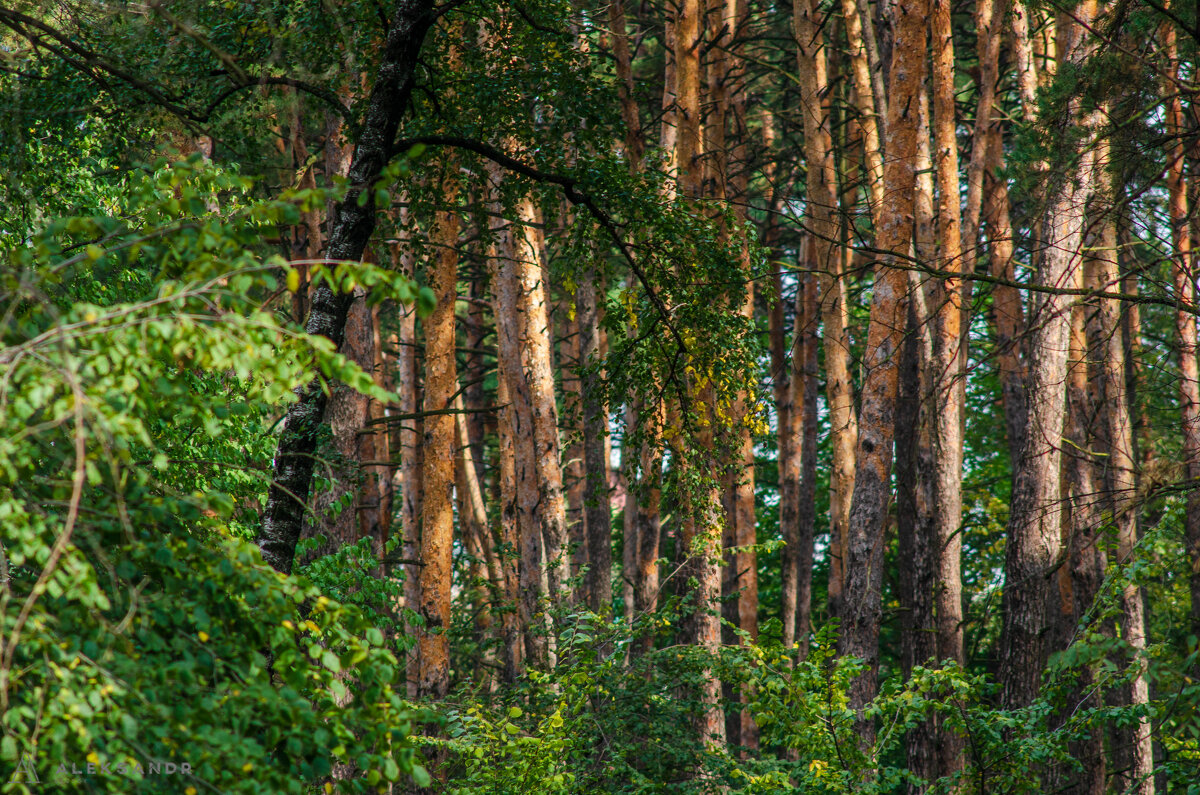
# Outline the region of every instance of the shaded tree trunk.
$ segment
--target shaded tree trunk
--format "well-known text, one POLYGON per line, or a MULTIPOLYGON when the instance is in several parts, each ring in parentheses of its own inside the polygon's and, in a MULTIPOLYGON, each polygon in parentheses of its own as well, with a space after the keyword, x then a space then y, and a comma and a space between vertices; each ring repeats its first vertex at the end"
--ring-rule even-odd
MULTIPOLYGON (((1006 554, 1000 677, 1003 703, 1010 708, 1026 706, 1035 699, 1046 657, 1045 638, 1050 626, 1047 614, 1047 583, 1061 556, 1060 467, 1069 335, 1070 327, 1070 302, 1066 296, 1038 291, 1031 295, 1030 357, 1026 388, 1027 408, 1023 447, 1015 469, 1006 554)), ((1082 209, 1090 195, 1094 177, 1092 155, 1081 141, 1071 153, 1073 159, 1065 174, 1050 175, 1045 223, 1045 247, 1038 260, 1034 284, 1048 288, 1071 283, 1079 266, 1083 219, 1082 209)), ((1075 63, 1085 55, 1082 29, 1072 24, 1066 54, 1075 63)), ((1078 103, 1074 100, 1056 124, 1064 137, 1069 126, 1078 123, 1078 103)), ((1096 9, 1090 0, 1075 9, 1082 24, 1090 24, 1096 9)))
POLYGON ((586 479, 584 505, 589 569, 585 585, 590 609, 597 613, 607 615, 612 610, 612 561, 611 550, 612 520, 609 496, 609 464, 606 448, 608 433, 607 406, 603 398, 603 374, 596 369, 602 357, 601 346, 600 305, 596 294, 603 289, 594 270, 585 274, 577 292, 577 320, 581 337, 580 351, 582 374, 581 391, 584 465, 586 479))
MULTIPOLYGON (((720 488, 712 458, 715 452, 712 424, 714 420, 712 386, 698 389, 688 383, 685 399, 701 408, 706 423, 697 436, 697 442, 704 459, 699 476, 706 484, 698 495, 689 494, 689 489, 681 489, 679 546, 684 565, 680 575, 686 581, 694 579, 696 584, 692 594, 692 611, 683 624, 684 640, 715 656, 721 643, 719 601, 721 590, 720 553, 720 488)), ((700 99, 700 39, 702 4, 697 0, 682 0, 668 24, 674 57, 674 149, 679 193, 688 199, 700 196, 703 176, 700 155, 701 110, 700 99)), ((710 669, 703 676, 698 695, 702 706, 696 718, 696 730, 702 743, 719 746, 725 741, 725 727, 719 704, 721 692, 720 682, 710 669)), ((674 464, 684 476, 690 465, 683 451, 677 449, 674 464)))
POLYGON ((839 257, 834 248, 838 230, 835 214, 837 205, 836 180, 828 113, 822 102, 827 84, 820 28, 815 4, 808 0, 799 0, 794 5, 794 16, 807 168, 806 223, 813 233, 809 238, 806 268, 820 274, 827 392, 833 451, 830 479, 830 564, 829 589, 830 611, 835 616, 841 615, 845 552, 848 531, 850 500, 855 474, 855 442, 857 427, 850 367, 850 345, 844 281, 839 257))

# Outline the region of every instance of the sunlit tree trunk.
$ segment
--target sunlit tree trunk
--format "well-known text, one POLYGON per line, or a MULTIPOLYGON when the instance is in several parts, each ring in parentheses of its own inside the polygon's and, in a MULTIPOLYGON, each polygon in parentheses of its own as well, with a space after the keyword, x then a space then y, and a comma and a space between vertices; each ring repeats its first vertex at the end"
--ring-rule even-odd
MULTIPOLYGON (((877 693, 884 529, 891 471, 898 379, 898 361, 907 313, 908 271, 892 266, 892 257, 906 258, 912 244, 915 177, 919 130, 918 109, 925 64, 927 5, 898 6, 889 84, 890 98, 886 128, 885 205, 876 239, 877 249, 890 253, 876 270, 864 363, 865 371, 847 549, 842 636, 839 640, 839 653, 863 659, 867 670, 849 686, 850 705, 860 711, 877 693)), ((861 748, 872 754, 875 736, 873 721, 860 715, 857 728, 861 748)))
MULTIPOLYGON (((928 281, 927 297, 932 327, 932 359, 927 396, 931 426, 931 541, 936 577, 934 599, 938 662, 951 661, 964 666, 961 560, 962 540, 963 404, 965 400, 965 353, 963 283, 956 275, 928 281)), ((930 27, 932 55, 933 137, 938 196, 939 267, 944 273, 963 274, 963 259, 955 87, 955 61, 950 0, 933 0, 930 27)), ((940 775, 951 776, 964 769, 963 741, 956 733, 943 729, 941 716, 935 717, 935 745, 938 751, 940 775)))
MULTIPOLYGON (((549 648, 543 602, 548 595, 544 567, 543 530, 539 514, 539 476, 535 438, 532 389, 524 360, 529 323, 523 312, 524 271, 530 266, 522 246, 514 239, 523 234, 512 224, 494 216, 492 232, 496 239, 496 257, 492 257, 493 307, 496 323, 499 375, 503 385, 501 466, 505 466, 506 452, 511 449, 512 473, 501 472, 502 483, 510 483, 515 515, 519 577, 518 617, 525 644, 525 663, 544 668, 549 662, 549 648)), ((497 168, 490 174, 495 185, 501 178, 497 168)))
POLYGON ((862 142, 866 172, 865 179, 872 218, 877 222, 883 200, 883 156, 881 144, 880 109, 886 106, 886 99, 882 93, 882 81, 872 82, 872 65, 878 66, 878 54, 874 54, 874 65, 868 51, 868 40, 875 47, 873 26, 866 2, 862 2, 862 10, 857 0, 841 0, 841 8, 850 56, 850 64, 859 123, 862 133, 862 142))
POLYGON ((537 482, 539 491, 538 512, 545 546, 546 568, 550 598, 554 603, 567 602, 571 597, 568 575, 568 543, 562 475, 548 296, 549 287, 546 281, 544 236, 540 228, 540 214, 530 197, 519 201, 514 254, 520 261, 520 309, 525 325, 523 351, 533 409, 533 434, 536 447, 537 482))
MULTIPOLYGON (((1187 179, 1185 175, 1185 129, 1180 99, 1171 86, 1167 106, 1167 127, 1173 138, 1169 148, 1167 172, 1169 211, 1172 233, 1175 296, 1181 304, 1195 306, 1197 296, 1195 263, 1189 226, 1190 212, 1187 179)), ((1181 306, 1175 313, 1175 341, 1180 363, 1179 394, 1182 425, 1183 459, 1187 478, 1194 482, 1200 479, 1200 369, 1197 358, 1198 352, 1196 316, 1181 306)), ((1184 518, 1185 540, 1191 565, 1190 586, 1192 633, 1200 637, 1200 488, 1188 491, 1184 518)), ((1166 41, 1173 76, 1178 74, 1178 58, 1173 27, 1168 26, 1166 41)))
MULTIPOLYGON (((453 409, 453 398, 457 390, 456 316, 459 216, 455 210, 436 212, 430 235, 433 252, 433 267, 428 281, 437 301, 432 313, 425 320, 425 383, 423 405, 423 472, 422 534, 419 549, 419 594, 415 609, 425 623, 418 627, 418 697, 441 699, 449 690, 449 645, 454 517, 453 502, 456 423, 454 415, 447 412, 453 409)), ((457 198, 457 190, 452 178, 445 183, 445 203, 452 207, 457 198)), ((451 160, 446 169, 453 169, 455 161, 451 160)))

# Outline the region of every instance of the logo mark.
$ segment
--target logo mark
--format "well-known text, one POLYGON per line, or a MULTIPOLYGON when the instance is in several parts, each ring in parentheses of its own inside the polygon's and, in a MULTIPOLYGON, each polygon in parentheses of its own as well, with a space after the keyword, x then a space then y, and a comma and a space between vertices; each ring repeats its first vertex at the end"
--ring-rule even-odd
POLYGON ((40 782, 34 763, 34 759, 32 754, 24 753, 21 758, 9 779, 9 783, 15 783, 19 781, 23 783, 39 784, 40 782))

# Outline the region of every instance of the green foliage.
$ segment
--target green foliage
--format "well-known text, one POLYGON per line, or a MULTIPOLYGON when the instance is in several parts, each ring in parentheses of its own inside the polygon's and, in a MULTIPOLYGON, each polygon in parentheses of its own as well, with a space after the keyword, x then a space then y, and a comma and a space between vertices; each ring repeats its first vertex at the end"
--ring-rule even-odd
MULTIPOLYGON (((836 634, 828 628, 818 631, 803 660, 771 640, 771 625, 763 627, 764 642, 724 648, 714 660, 693 646, 667 646, 639 654, 646 636, 670 632, 682 617, 670 606, 652 618, 642 617, 633 628, 586 613, 571 613, 556 641, 560 659, 553 673, 531 672, 527 680, 489 697, 464 689, 444 706, 447 739, 424 739, 447 755, 447 791, 466 793, 549 792, 594 793, 695 793, 729 791, 749 793, 892 794, 923 783, 909 771, 905 750, 906 733, 934 715, 966 740, 967 768, 955 777, 927 783, 933 792, 1042 793, 1052 776, 1074 776, 1080 768, 1073 745, 1094 733, 1126 725, 1145 708, 1110 706, 1103 696, 1127 685, 1126 667, 1111 662, 1123 644, 1098 632, 1085 633, 1052 665, 1040 698, 1027 708, 1010 712, 996 707, 997 689, 988 675, 969 673, 956 666, 915 667, 907 678, 889 677, 866 711, 878 727, 875 745, 862 748, 847 694, 850 681, 863 670, 859 661, 835 656, 836 634), (702 707, 693 697, 710 669, 732 688, 752 694, 747 706, 760 730, 760 750, 743 757, 735 751, 701 746, 692 727, 702 707), (1080 682, 1099 665, 1110 672, 1092 681, 1095 692, 1080 692, 1080 682)), ((1160 770, 1181 793, 1189 786, 1198 748, 1197 687, 1191 683, 1148 707, 1157 721, 1163 708, 1173 713, 1179 731, 1163 741, 1171 749, 1160 770)), ((728 701, 721 706, 731 716, 740 706, 728 701)))
MULTIPOLYGON (((399 696, 402 665, 360 608, 335 602, 301 579, 285 578, 262 565, 256 549, 232 536, 245 532, 237 513, 266 487, 263 476, 247 464, 245 479, 227 475, 240 455, 254 461, 273 446, 271 428, 295 387, 320 374, 387 398, 360 369, 334 352, 328 340, 306 336, 269 308, 281 262, 262 257, 263 237, 299 215, 292 201, 250 201, 248 181, 189 161, 131 176, 116 214, 56 220, 20 248, 6 250, 0 273, 3 322, 0 332, 0 521, 4 528, 0 593, 0 754, 4 792, 141 791, 303 792, 328 778, 336 764, 352 773, 343 786, 354 791, 420 771, 408 739, 414 715, 399 696), (42 786, 7 775, 25 757, 33 759, 42 786), (151 765, 177 765, 172 777, 153 772, 151 765)), ((414 285, 378 268, 340 266, 319 277, 375 285, 379 294, 410 301, 418 297, 414 285)))

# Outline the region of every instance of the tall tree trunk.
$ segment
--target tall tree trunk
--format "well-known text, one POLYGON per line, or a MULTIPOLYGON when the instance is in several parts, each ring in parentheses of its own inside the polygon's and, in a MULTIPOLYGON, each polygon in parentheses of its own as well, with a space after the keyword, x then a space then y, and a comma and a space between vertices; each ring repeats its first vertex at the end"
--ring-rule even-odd
MULTIPOLYGON (((376 181, 389 157, 401 117, 408 107, 419 50, 435 17, 431 0, 398 0, 394 7, 378 71, 368 101, 349 172, 350 188, 343 203, 337 206, 326 257, 332 262, 360 260, 377 223, 374 202, 357 200, 376 181)), ((316 378, 298 391, 298 400, 288 408, 273 464, 272 483, 257 543, 267 563, 280 572, 291 573, 311 485, 317 431, 324 417, 328 397, 316 378)), ((348 312, 353 301, 353 294, 337 294, 324 284, 315 290, 305 331, 327 337, 339 346, 342 342, 348 312)))
MULTIPOLYGON (((1004 619, 1001 640, 1002 659, 999 673, 1005 706, 1012 708, 1026 706, 1035 699, 1046 656, 1045 637, 1050 628, 1047 613, 1047 583, 1061 556, 1060 468, 1068 346, 1070 326, 1070 301, 1063 295, 1037 291, 1030 298, 1031 313, 1030 358, 1026 388, 1027 408, 1023 447, 1015 471, 1006 550, 1006 583, 1003 594, 1004 619)), ((1050 176, 1045 224, 1046 245, 1037 262, 1035 285, 1052 288, 1073 282, 1080 259, 1084 206, 1091 192, 1094 176, 1093 155, 1080 143, 1072 153, 1073 161, 1064 174, 1050 176)), ((1095 3, 1088 0, 1074 11, 1081 23, 1068 25, 1065 55, 1077 64, 1086 53, 1082 25, 1089 25, 1095 14, 1095 3)), ((1074 100, 1056 124, 1065 141, 1071 127, 1078 122, 1078 102, 1074 100)))
MULTIPOLYGON (((915 666, 927 664, 937 653, 934 604, 936 551, 932 547, 929 466, 931 456, 928 406, 923 404, 928 379, 931 342, 921 299, 922 286, 915 272, 910 280, 911 295, 903 346, 901 350, 895 434, 895 456, 897 543, 897 581, 901 615, 901 671, 906 678, 910 677, 915 666)), ((921 783, 910 783, 908 791, 914 795, 927 791, 927 783, 938 778, 939 764, 932 720, 922 720, 909 730, 905 740, 908 769, 921 783)))
MULTIPOLYGON (((768 316, 772 377, 775 406, 780 529, 784 545, 781 552, 780 589, 780 614, 782 626, 782 644, 789 650, 797 639, 798 587, 800 574, 799 495, 801 473, 799 452, 800 442, 800 426, 794 423, 800 414, 793 411, 792 397, 794 370, 803 366, 798 360, 802 353, 799 342, 793 345, 789 357, 785 325, 782 271, 773 268, 772 279, 775 297, 770 306, 768 316)), ((796 299, 797 306, 803 302, 803 285, 801 281, 796 299)), ((780 253, 772 251, 772 262, 779 262, 780 253)))
POLYGON ((562 475, 549 308, 549 287, 546 281, 544 236, 540 228, 540 213, 530 197, 525 197, 517 203, 519 225, 516 230, 514 254, 518 260, 520 312, 524 322, 523 352, 533 410, 533 434, 536 452, 538 499, 537 508, 545 547, 545 563, 550 598, 554 604, 568 603, 571 598, 569 579, 568 543, 562 475))
POLYGON ((800 462, 797 522, 798 561, 795 636, 800 648, 801 660, 807 655, 809 634, 811 629, 814 550, 816 523, 817 450, 818 442, 819 347, 821 343, 818 337, 819 309, 819 277, 812 272, 801 276, 800 291, 803 295, 802 311, 796 315, 794 336, 798 341, 793 357, 799 356, 800 366, 798 372, 794 364, 790 386, 792 413, 800 416, 792 418, 791 425, 798 433, 793 439, 800 462))
POLYGON ((810 230, 806 268, 820 274, 827 392, 833 451, 830 479, 830 556, 829 597, 831 614, 841 616, 845 553, 848 534, 850 500, 855 474, 855 443, 857 428, 850 368, 850 348, 844 279, 838 255, 833 244, 837 237, 835 171, 828 113, 821 101, 827 86, 821 33, 816 6, 811 0, 796 0, 794 11, 807 169, 806 224, 810 230))
MULTIPOLYGON (((962 542, 963 404, 965 400, 965 353, 963 283, 956 275, 930 281, 928 296, 932 325, 932 368, 928 396, 932 431, 931 514, 931 541, 937 575, 934 598, 938 662, 950 661, 964 666, 961 560, 962 542)), ((958 146, 956 133, 955 62, 950 0, 932 0, 931 31, 933 94, 933 132, 938 192, 940 268, 947 273, 963 274, 958 146)), ((940 715, 934 721, 941 776, 952 776, 964 770, 964 740, 944 727, 940 715)))
MULTIPOLYGON (((841 8, 850 54, 850 63, 859 125, 862 131, 864 160, 866 170, 865 179, 872 220, 877 224, 883 203, 883 163, 879 109, 886 107, 886 97, 882 93, 882 81, 872 81, 872 59, 868 52, 868 46, 874 47, 874 31, 869 9, 865 1, 860 5, 857 0, 841 0, 841 8)), ((874 65, 878 67, 878 56, 876 52, 874 65)))
MULTIPOLYGON (((398 319, 397 354, 397 391, 400 397, 398 413, 413 420, 398 422, 397 445, 401 460, 399 473, 401 504, 401 552, 405 563, 404 606, 415 612, 419 599, 419 559, 421 539, 423 448, 423 420, 418 411, 421 404, 421 373, 417 327, 417 311, 415 306, 401 307, 398 319)), ((419 650, 414 645, 406 657, 407 691, 410 698, 417 698, 419 650)), ((414 268, 414 254, 409 250, 394 244, 393 256, 401 271, 411 276, 414 268)), ((420 630, 408 622, 406 632, 413 637, 420 630)))
MULTIPOLYGON (((435 307, 425 322, 425 386, 423 404, 423 495, 418 600, 414 608, 424 622, 418 629, 418 698, 442 699, 448 693, 450 681, 449 632, 450 625, 454 515, 453 505, 456 417, 451 413, 457 388, 456 324, 459 218, 457 210, 437 211, 429 237, 436 254, 429 284, 436 297, 435 307)), ((452 209, 457 199, 457 187, 452 176, 445 183, 445 203, 452 209)), ((444 171, 453 172, 457 163, 451 157, 444 171)))
MULTIPOLYGON (((512 403, 504 362, 501 361, 497 381, 496 400, 500 410, 497 426, 497 486, 500 508, 500 543, 505 552, 501 561, 503 590, 505 605, 501 615, 503 644, 503 674, 506 682, 514 683, 524 670, 526 655, 524 637, 525 619, 530 612, 522 591, 521 574, 525 571, 524 560, 523 533, 529 525, 521 504, 521 495, 517 474, 517 449, 515 426, 521 419, 512 403)), ((541 653, 542 649, 534 645, 531 654, 541 653)), ((497 337, 501 332, 501 322, 497 320, 497 337)), ((494 280, 495 289, 499 290, 499 284, 494 280)))
MULTIPOLYGON (((717 513, 720 506, 719 481, 712 458, 716 451, 712 425, 714 420, 712 386, 697 389, 689 384, 687 396, 679 396, 701 408, 705 422, 696 438, 704 460, 699 473, 701 480, 711 483, 694 496, 687 489, 681 490, 679 546, 686 564, 680 575, 696 582, 691 613, 682 632, 686 641, 715 656, 720 644, 720 522, 717 513)), ((699 197, 702 185, 702 165, 700 159, 701 110, 700 101, 700 39, 702 4, 697 0, 682 0, 668 24, 673 47, 675 101, 673 114, 675 165, 677 169, 679 194, 690 199, 699 197)), ((695 729, 704 744, 721 746, 725 739, 724 721, 719 707, 720 683, 710 669, 704 675, 698 693, 701 706, 695 729)), ((675 463, 682 474, 692 465, 684 458, 676 456, 675 463)))
POLYGON ((577 318, 581 338, 580 351, 582 375, 581 389, 584 466, 586 482, 584 505, 589 569, 585 585, 590 609, 597 613, 607 615, 612 610, 612 563, 611 552, 612 520, 609 496, 609 463, 605 445, 608 435, 607 406, 603 399, 603 375, 596 369, 602 357, 601 347, 600 306, 596 294, 603 286, 597 284, 598 275, 590 269, 577 292, 577 318))
POLYGON ((873 721, 860 713, 877 692, 884 531, 891 470, 898 380, 898 361, 907 313, 908 271, 892 266, 892 258, 907 258, 913 240, 913 215, 919 128, 918 109, 925 65, 927 4, 897 6, 897 20, 889 83, 890 98, 886 128, 885 193, 892 198, 882 214, 875 246, 886 254, 876 273, 864 361, 865 371, 847 549, 843 628, 838 651, 864 661, 867 670, 852 682, 849 689, 850 706, 859 712, 858 727, 860 747, 872 755, 875 736, 873 721))
MULTIPOLYGON (((580 339, 583 333, 577 307, 571 318, 561 305, 555 313, 560 329, 559 355, 562 366, 563 420, 566 425, 567 442, 564 452, 564 479, 568 533, 570 545, 570 576, 579 576, 588 564, 588 542, 584 508, 587 479, 584 460, 584 442, 586 433, 583 427, 582 404, 582 379, 580 339)), ((587 585, 581 595, 587 601, 587 585)))
MULTIPOLYGON (((1179 393, 1183 443, 1183 461, 1187 480, 1194 482, 1200 481, 1200 368, 1197 357, 1198 351, 1196 318, 1181 305, 1194 306, 1197 297, 1195 263, 1189 226, 1190 214, 1187 179, 1184 172, 1186 143, 1181 102, 1172 87, 1167 107, 1167 128, 1173 137, 1168 156, 1168 203, 1172 232, 1175 295, 1181 306, 1175 314, 1175 340, 1180 362, 1179 393)), ((1190 585, 1192 634, 1200 636, 1200 489, 1194 488, 1187 493, 1184 523, 1186 544, 1191 565, 1190 585)), ((1178 59, 1174 31, 1171 26, 1166 42, 1172 78, 1178 75, 1178 59)))
MULTIPOLYGON (((1021 345, 1025 332, 1025 318, 1019 290, 1010 284, 998 283, 993 285, 990 315, 995 351, 996 367, 1001 384, 1001 395, 1011 467, 1016 470, 1024 440, 1027 406, 1025 387, 1025 366, 1021 357, 1021 345)), ((1002 138, 999 127, 990 129, 983 203, 983 214, 986 225, 989 256, 989 276, 1011 282, 1015 281, 1013 231, 1010 218, 1007 178, 1003 170, 1002 138)))
MULTIPOLYGON (((530 268, 527 255, 515 238, 523 235, 516 225, 493 216, 492 233, 496 240, 497 257, 492 258, 493 310, 496 320, 499 376, 503 384, 501 466, 505 465, 506 445, 511 445, 511 494, 514 499, 519 577, 518 615, 525 642, 525 663, 544 668, 550 660, 543 601, 548 597, 544 566, 543 529, 539 516, 540 495, 532 388, 524 359, 530 323, 525 315, 526 301, 522 296, 526 281, 522 272, 530 268)), ((491 177, 497 186, 501 175, 494 168, 491 177)), ((502 471, 501 479, 507 482, 509 473, 502 471)))

